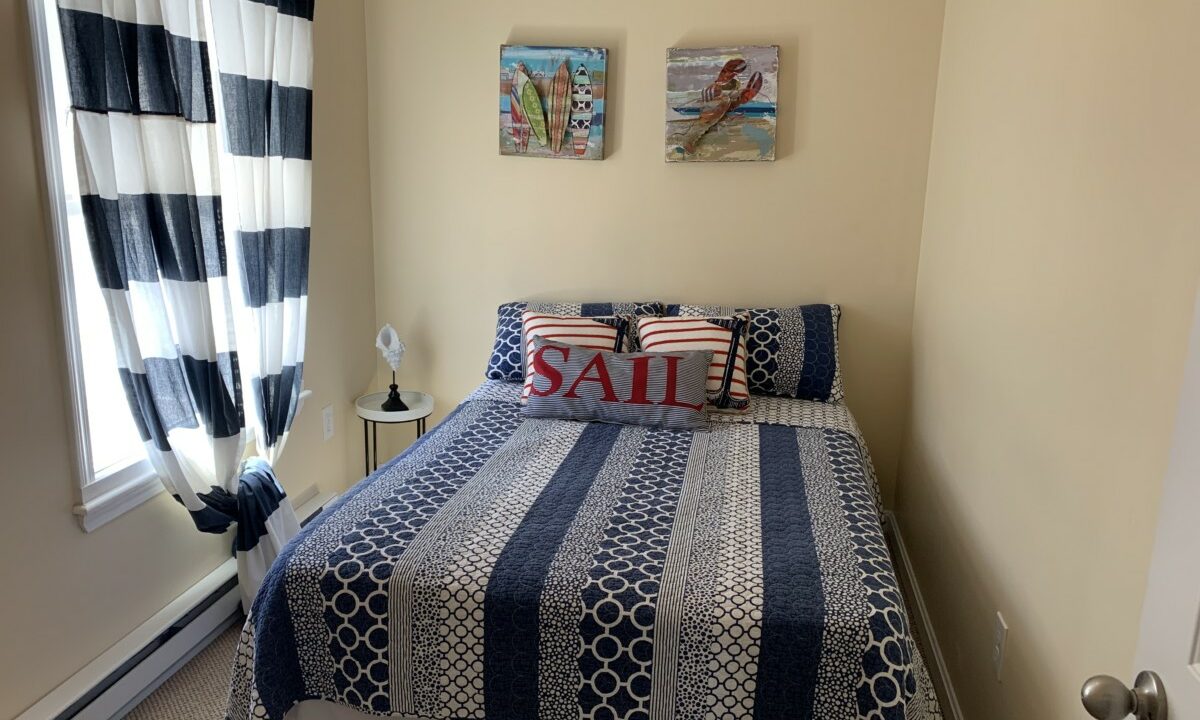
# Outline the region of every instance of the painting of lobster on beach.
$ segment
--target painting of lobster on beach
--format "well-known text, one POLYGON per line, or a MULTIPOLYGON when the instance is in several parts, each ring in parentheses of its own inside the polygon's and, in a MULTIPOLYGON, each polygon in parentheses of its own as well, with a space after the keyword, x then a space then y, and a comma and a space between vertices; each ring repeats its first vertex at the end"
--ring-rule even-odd
POLYGON ((501 154, 573 159, 603 160, 607 50, 602 48, 512 46, 501 46, 500 61, 500 117, 499 138, 501 154))
POLYGON ((776 118, 779 54, 779 46, 744 46, 700 49, 669 48, 667 59, 666 160, 672 162, 705 161, 751 161, 775 159, 776 118))

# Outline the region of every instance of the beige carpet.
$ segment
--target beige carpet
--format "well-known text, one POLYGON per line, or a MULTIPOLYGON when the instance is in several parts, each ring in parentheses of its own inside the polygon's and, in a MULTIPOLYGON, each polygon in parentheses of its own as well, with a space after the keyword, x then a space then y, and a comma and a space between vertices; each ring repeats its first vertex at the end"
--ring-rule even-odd
MULTIPOLYGON (((946 702, 946 694, 942 679, 936 671, 935 660, 929 640, 922 631, 917 620, 916 607, 911 590, 904 575, 897 570, 896 575, 905 604, 911 634, 918 644, 935 691, 943 718, 952 718, 946 702)), ((889 538, 889 550, 895 559, 897 553, 889 538)))
POLYGON ((232 664, 241 627, 239 622, 225 631, 129 713, 126 717, 130 720, 223 720, 232 664))

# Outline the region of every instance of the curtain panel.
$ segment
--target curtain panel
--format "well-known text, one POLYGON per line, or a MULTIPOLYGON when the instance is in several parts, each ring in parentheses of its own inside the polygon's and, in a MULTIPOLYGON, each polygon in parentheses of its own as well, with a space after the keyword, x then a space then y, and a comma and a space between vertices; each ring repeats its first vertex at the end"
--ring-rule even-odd
POLYGON ((311 172, 311 4, 214 0, 211 6, 223 95, 214 96, 207 0, 59 0, 83 213, 96 272, 110 316, 121 378, 149 459, 168 491, 186 507, 199 531, 220 533, 237 523, 234 541, 244 608, 248 609, 262 578, 283 545, 300 530, 293 510, 272 470, 295 414, 302 378, 307 287, 311 172), (224 226, 219 128, 222 123, 234 167, 230 195, 236 199, 236 236, 224 226), (252 408, 261 459, 246 460, 245 405, 252 408))
POLYGON ((229 238, 236 249, 246 312, 239 317, 252 348, 246 347, 247 404, 256 429, 260 453, 273 463, 280 456, 296 412, 302 385, 308 286, 311 204, 312 32, 313 2, 292 0, 212 0, 212 14, 228 153, 232 156, 232 196, 236 198, 237 229, 229 238))
POLYGON ((82 207, 96 271, 111 320, 120 375, 150 461, 169 491, 187 508, 200 531, 223 532, 234 519, 228 513, 245 444, 239 365, 222 225, 218 138, 202 0, 145 1, 60 0, 59 11, 70 92, 82 207))

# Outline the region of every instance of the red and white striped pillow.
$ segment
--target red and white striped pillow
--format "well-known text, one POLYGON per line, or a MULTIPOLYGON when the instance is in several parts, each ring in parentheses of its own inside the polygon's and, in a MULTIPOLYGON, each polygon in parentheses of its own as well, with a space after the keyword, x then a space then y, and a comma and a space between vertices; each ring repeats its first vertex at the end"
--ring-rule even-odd
POLYGON ((724 317, 656 317, 638 318, 637 325, 641 350, 648 352, 710 351, 714 354, 708 377, 707 391, 710 404, 721 409, 744 411, 750 407, 746 368, 747 361, 746 334, 749 318, 747 313, 724 317))
POLYGON ((529 358, 534 349, 534 338, 538 337, 589 349, 613 352, 626 352, 632 349, 630 341, 630 318, 622 315, 594 317, 550 314, 526 310, 522 315, 522 336, 525 371, 525 378, 521 398, 524 403, 529 395, 532 379, 529 358))

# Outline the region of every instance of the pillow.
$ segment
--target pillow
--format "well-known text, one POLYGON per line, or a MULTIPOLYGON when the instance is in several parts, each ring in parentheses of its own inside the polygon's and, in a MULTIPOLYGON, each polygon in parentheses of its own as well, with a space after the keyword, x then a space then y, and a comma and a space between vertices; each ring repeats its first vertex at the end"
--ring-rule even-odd
MULTIPOLYGON (((835 304, 813 304, 786 308, 736 309, 749 314, 748 349, 749 353, 747 369, 749 388, 752 393, 790 397, 827 402, 841 402, 844 398, 838 351, 838 326, 841 308, 835 304)), ((668 305, 666 316, 702 316, 730 314, 735 310, 718 306, 668 305)))
MULTIPOLYGON (((522 315, 524 345, 526 358, 534 351, 534 339, 540 337, 597 351, 620 352, 632 349, 629 339, 630 319, 624 316, 602 317, 586 317, 575 315, 556 315, 527 310, 522 315)), ((531 379, 528 363, 524 363, 526 368, 525 381, 522 393, 522 403, 529 394, 531 379)))
POLYGON ((530 393, 523 414, 530 417, 572 419, 690 430, 707 427, 707 379, 712 353, 708 351, 669 353, 612 353, 570 345, 536 337, 530 357, 530 393))
POLYGON ((657 316, 662 314, 662 304, 655 301, 631 303, 567 303, 511 302, 499 306, 494 347, 484 376, 489 379, 519 381, 524 380, 523 355, 521 341, 521 314, 527 310, 556 314, 585 316, 586 317, 623 315, 646 316, 657 316))
POLYGON ((684 317, 640 318, 637 323, 642 350, 656 352, 711 351, 713 357, 708 376, 708 401, 718 408, 729 410, 746 410, 750 407, 746 373, 747 350, 745 336, 749 316, 742 314, 725 317, 684 317))

